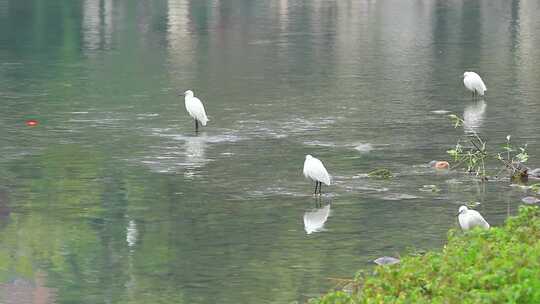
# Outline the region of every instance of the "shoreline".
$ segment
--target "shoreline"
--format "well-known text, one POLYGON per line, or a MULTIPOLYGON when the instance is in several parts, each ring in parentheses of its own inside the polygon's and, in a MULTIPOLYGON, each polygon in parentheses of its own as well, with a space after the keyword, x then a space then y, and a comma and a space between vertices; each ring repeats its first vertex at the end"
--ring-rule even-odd
POLYGON ((421 255, 408 255, 402 258, 399 264, 376 266, 372 272, 359 271, 348 287, 349 291, 338 291, 330 292, 318 298, 309 300, 310 304, 398 303, 540 303, 540 208, 536 206, 521 206, 518 215, 508 218, 501 227, 493 227, 488 230, 476 229, 466 232, 462 232, 455 229, 449 230, 447 244, 440 250, 431 250, 421 255))

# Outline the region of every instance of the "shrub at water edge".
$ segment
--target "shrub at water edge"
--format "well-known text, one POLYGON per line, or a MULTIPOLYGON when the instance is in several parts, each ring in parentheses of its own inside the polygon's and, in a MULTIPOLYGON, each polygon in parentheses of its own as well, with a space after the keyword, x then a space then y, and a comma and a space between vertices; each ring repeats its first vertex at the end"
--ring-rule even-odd
POLYGON ((401 263, 389 266, 377 266, 372 274, 359 272, 354 281, 354 292, 350 294, 340 291, 330 293, 318 299, 312 299, 309 303, 329 304, 356 303, 540 303, 540 208, 533 206, 521 206, 518 216, 508 218, 503 227, 494 227, 488 230, 475 229, 466 233, 451 229, 448 234, 448 242, 441 252, 432 251, 420 256, 410 256, 402 258, 401 263))

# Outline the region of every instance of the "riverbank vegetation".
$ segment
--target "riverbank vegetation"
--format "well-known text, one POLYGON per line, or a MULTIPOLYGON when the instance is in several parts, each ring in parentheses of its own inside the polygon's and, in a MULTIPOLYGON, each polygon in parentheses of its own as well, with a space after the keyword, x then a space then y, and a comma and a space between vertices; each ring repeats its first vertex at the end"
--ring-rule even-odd
POLYGON ((423 254, 411 254, 402 258, 399 264, 375 267, 373 272, 360 271, 347 287, 349 292, 339 290, 309 301, 310 304, 397 303, 540 303, 540 209, 535 206, 522 206, 517 216, 508 218, 502 227, 494 227, 488 230, 477 229, 464 233, 454 229, 449 231, 447 245, 440 251, 433 251, 423 254))

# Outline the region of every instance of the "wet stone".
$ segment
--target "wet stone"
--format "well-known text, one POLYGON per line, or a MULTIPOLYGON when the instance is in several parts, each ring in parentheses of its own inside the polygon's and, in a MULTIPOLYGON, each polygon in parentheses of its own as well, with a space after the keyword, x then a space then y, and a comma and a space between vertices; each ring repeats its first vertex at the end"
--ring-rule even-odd
POLYGON ((396 264, 400 262, 401 261, 397 258, 385 256, 376 259, 372 262, 376 263, 378 265, 391 265, 396 264))
POLYGON ((522 198, 521 201, 527 204, 535 204, 540 202, 540 199, 539 199, 535 197, 529 196, 522 198))

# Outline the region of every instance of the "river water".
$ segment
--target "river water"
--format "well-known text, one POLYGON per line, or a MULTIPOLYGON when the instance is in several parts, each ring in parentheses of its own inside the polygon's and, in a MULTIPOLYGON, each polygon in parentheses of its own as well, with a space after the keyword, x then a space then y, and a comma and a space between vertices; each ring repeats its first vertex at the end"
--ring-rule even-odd
POLYGON ((369 269, 377 256, 405 254, 408 249, 440 249, 449 229, 456 227, 455 213, 462 203, 481 202, 477 208, 494 227, 516 212, 521 198, 531 193, 505 179, 480 183, 460 172, 435 171, 426 165, 433 159, 448 159, 446 151, 467 133, 478 132, 495 148, 503 144, 508 133, 516 145, 528 144, 530 167, 540 167, 540 4, 536 1, 486 0, 482 1, 230 0, 160 0, 152 1, 84 0, 76 1, 0 0, 0 303, 301 303, 334 287, 333 278, 350 278, 359 268, 369 269), (301 175, 306 153, 322 159, 334 180, 319 201, 311 196, 314 186, 301 175), (191 88, 205 104, 210 121, 197 135, 178 93, 191 88), (475 102, 463 87, 462 74, 468 70, 479 72, 488 87, 486 98, 475 102), (367 179, 366 173, 376 168, 388 168, 396 175, 390 180, 367 179), (465 117, 466 126, 455 129, 446 115, 452 113, 465 117), (26 126, 29 119, 37 120, 38 126, 26 126))

